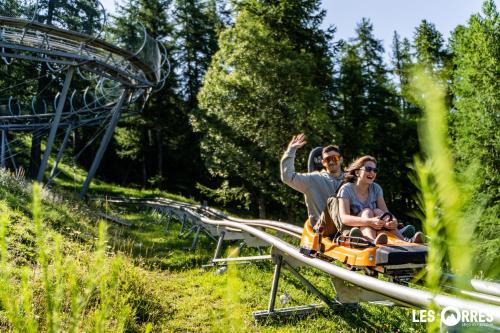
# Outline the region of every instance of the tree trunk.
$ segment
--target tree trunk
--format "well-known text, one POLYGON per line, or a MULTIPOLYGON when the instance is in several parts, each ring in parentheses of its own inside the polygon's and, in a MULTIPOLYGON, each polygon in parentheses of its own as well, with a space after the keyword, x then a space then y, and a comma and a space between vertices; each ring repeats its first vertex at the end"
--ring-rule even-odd
POLYGON ((161 178, 163 174, 163 150, 161 133, 161 129, 157 129, 156 133, 157 135, 157 139, 158 159, 158 174, 161 178))
POLYGON ((264 219, 266 218, 266 214, 265 201, 262 195, 257 195, 258 206, 259 212, 259 218, 264 219))
POLYGON ((30 179, 36 179, 37 177, 41 162, 41 143, 40 134, 35 132, 32 135, 31 145, 30 160, 28 175, 30 179))
MULTIPOLYGON (((292 205, 289 205, 286 207, 287 211, 287 219, 289 220, 285 221, 285 222, 293 224, 296 224, 297 221, 296 220, 297 218, 295 210, 294 210, 292 205)), ((300 226, 300 223, 299 224, 300 226)))
POLYGON ((143 158, 142 161, 142 183, 145 188, 147 184, 147 171, 146 162, 146 158, 143 158))
POLYGON ((142 132, 142 137, 143 139, 141 143, 141 151, 138 153, 141 155, 142 173, 142 186, 147 187, 148 172, 148 168, 149 146, 150 134, 148 129, 143 128, 141 132, 142 132))

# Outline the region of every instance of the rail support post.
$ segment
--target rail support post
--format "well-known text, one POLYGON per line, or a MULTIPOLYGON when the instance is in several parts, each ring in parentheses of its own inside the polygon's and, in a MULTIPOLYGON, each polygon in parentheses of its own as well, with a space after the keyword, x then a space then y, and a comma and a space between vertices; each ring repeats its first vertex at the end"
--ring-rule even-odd
POLYGON ((58 128, 59 126, 62 113, 66 100, 67 95, 72 78, 75 70, 75 66, 69 66, 60 96, 52 123, 48 139, 47 140, 46 146, 37 177, 37 181, 42 184, 43 180, 44 174, 46 168, 58 128))
POLYGON ((332 309, 336 309, 338 306, 338 304, 335 304, 322 293, 296 270, 289 264, 285 261, 285 265, 287 269, 288 270, 303 284, 314 294, 319 298, 332 309))
POLYGON ((181 226, 178 236, 179 236, 183 235, 185 224, 187 221, 187 216, 188 215, 184 214, 182 219, 181 222, 181 226))
MULTIPOLYGON (((208 264, 201 266, 204 268, 208 268, 218 266, 226 266, 230 262, 237 264, 244 264, 249 263, 255 261, 267 260, 272 259, 272 255, 246 256, 241 257, 235 256, 231 256, 227 258, 221 258, 223 247, 223 242, 226 240, 235 240, 235 233, 228 230, 222 230, 219 232, 219 236, 216 240, 206 229, 202 228, 202 232, 203 231, 211 238, 218 242, 214 254, 214 256, 208 264)), ((243 246, 240 244, 236 252, 239 253, 241 252, 243 246)))
POLYGON ((10 147, 7 135, 8 133, 5 129, 5 138, 6 150, 11 160, 12 166, 15 171, 17 171, 17 168, 14 157, 14 154, 10 147))
POLYGON ((61 159, 67 143, 72 130, 72 125, 68 125, 65 135, 58 152, 52 169, 51 170, 49 177, 47 181, 47 186, 51 183, 53 179, 56 175, 57 168, 59 163, 61 159))
POLYGON ((202 227, 201 225, 197 225, 196 228, 195 236, 194 237, 190 250, 194 250, 196 246, 197 242, 199 238, 200 230, 201 232, 202 227))
POLYGON ((167 216, 167 220, 165 226, 165 232, 168 232, 169 231, 169 227, 172 219, 172 215, 171 211, 168 211, 166 215, 167 216))
POLYGON ((98 168, 105 151, 110 141, 115 128, 118 123, 120 117, 122 106, 126 99, 131 97, 129 91, 126 87, 122 92, 120 97, 116 105, 114 106, 111 120, 105 133, 89 171, 86 179, 82 187, 80 194, 80 199, 83 199, 98 168))
POLYGON ((343 308, 343 306, 331 300, 323 294, 315 287, 294 268, 300 267, 300 263, 294 260, 284 252, 281 251, 273 247, 271 252, 275 267, 268 309, 253 312, 253 318, 257 321, 271 317, 281 317, 302 315, 306 315, 324 308, 324 304, 313 304, 275 309, 275 302, 278 289, 278 284, 281 273, 281 268, 283 267, 287 269, 308 289, 315 295, 319 297, 326 305, 333 309, 343 308))
POLYGON ((218 259, 221 254, 223 246, 224 237, 225 235, 225 231, 221 231, 218 239, 216 248, 214 254, 213 260, 218 259))
POLYGON ((6 155, 6 141, 7 143, 6 136, 6 130, 1 130, 1 149, 0 166, 5 169, 6 163, 5 159, 6 155))
POLYGON ((281 272, 282 260, 282 256, 278 254, 275 258, 275 268, 273 277, 272 286, 270 294, 270 298, 268 308, 268 313, 273 313, 274 311, 275 301, 278 288, 279 280, 281 272))

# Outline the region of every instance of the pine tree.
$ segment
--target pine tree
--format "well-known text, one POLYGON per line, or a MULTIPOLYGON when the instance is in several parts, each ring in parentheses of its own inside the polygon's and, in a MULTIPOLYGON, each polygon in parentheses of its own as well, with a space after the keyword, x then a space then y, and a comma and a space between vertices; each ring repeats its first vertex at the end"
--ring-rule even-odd
POLYGON ((365 86, 362 70, 362 60, 358 54, 356 48, 352 45, 348 44, 344 44, 341 50, 341 56, 339 62, 339 74, 336 83, 336 93, 334 101, 335 109, 334 116, 334 120, 336 132, 340 134, 339 142, 342 147, 346 162, 353 158, 363 150, 369 140, 369 136, 360 136, 364 129, 363 124, 363 118, 366 119, 366 115, 363 109, 363 105, 366 105, 365 86))
POLYGON ((176 48, 176 59, 179 65, 179 74, 182 81, 182 94, 186 101, 188 110, 194 110, 198 106, 197 95, 201 86, 203 77, 210 63, 212 55, 217 51, 218 46, 217 39, 219 31, 223 28, 223 24, 217 13, 216 1, 207 2, 198 0, 176 0, 175 17, 175 24, 177 28, 175 32, 176 48))
POLYGON ((393 88, 388 78, 388 71, 383 62, 383 44, 373 36, 373 27, 369 20, 363 19, 358 25, 356 32, 357 36, 344 46, 340 63, 340 73, 338 83, 338 105, 337 114, 341 121, 337 123, 337 128, 342 134, 342 141, 345 146, 346 154, 351 157, 362 152, 368 152, 378 148, 372 144, 377 131, 383 129, 385 133, 390 129, 382 127, 394 127, 397 116, 393 111, 395 101, 393 88))
POLYGON ((392 45, 392 53, 391 57, 393 69, 392 72, 397 80, 397 86, 399 89, 399 104, 402 117, 407 120, 414 120, 420 115, 420 111, 415 104, 411 103, 412 95, 410 91, 410 78, 414 65, 411 52, 412 52, 410 41, 406 38, 400 41, 400 37, 395 30, 392 45))
POLYGON ((0 16, 13 17, 21 17, 22 11, 22 7, 19 1, 13 0, 4 0, 0 5, 0 16))
POLYGON ((426 20, 422 20, 420 24, 416 29, 414 35, 414 46, 416 53, 416 58, 418 63, 430 66, 434 68, 438 68, 442 67, 445 53, 443 49, 444 45, 444 41, 441 33, 436 28, 434 24, 429 22, 426 20))
MULTIPOLYGON (((128 162, 129 167, 123 174, 117 174, 114 169, 111 173, 115 180, 131 182, 140 182, 143 186, 147 185, 148 179, 154 175, 159 183, 164 173, 164 157, 163 152, 164 142, 162 133, 168 126, 167 114, 172 114, 180 105, 176 94, 173 89, 177 86, 175 73, 171 73, 161 91, 155 93, 144 107, 141 113, 122 119, 114 134, 115 141, 113 147, 118 157, 128 162)), ((167 37, 172 34, 172 24, 167 19, 167 12, 171 1, 143 0, 130 0, 118 8, 117 14, 113 18, 113 26, 111 30, 118 44, 130 48, 142 43, 142 38, 138 39, 137 36, 142 36, 141 29, 145 28, 148 35, 161 41, 169 52, 169 60, 172 61, 171 54, 172 46, 167 37)), ((171 62, 166 64, 164 70, 168 71, 168 64, 172 66, 171 62)), ((113 152, 109 152, 108 159, 112 158, 113 152)), ((105 174, 110 172, 104 168, 103 173, 105 174)))
POLYGON ((448 50, 446 49, 442 35, 436 28, 434 24, 422 19, 421 24, 415 29, 413 44, 415 51, 416 63, 421 66, 436 79, 442 82, 443 86, 447 87, 446 94, 447 96, 446 101, 448 106, 451 106, 453 97, 447 83, 451 80, 452 63, 451 62, 452 56, 448 50))
POLYGON ((279 157, 291 135, 303 130, 309 135, 310 144, 319 143, 318 137, 331 138, 331 133, 327 97, 331 92, 330 35, 322 31, 319 26, 325 13, 319 10, 319 1, 290 0, 272 1, 248 0, 238 4, 235 25, 221 33, 219 40, 219 50, 214 56, 210 67, 205 77, 199 96, 201 111, 193 121, 197 129, 204 133, 202 144, 203 159, 212 176, 228 182, 230 187, 239 188, 251 197, 252 207, 258 207, 260 216, 265 216, 267 208, 274 207, 278 204, 290 207, 290 196, 294 194, 279 181, 279 157))
POLYGON ((496 259, 498 268, 498 250, 500 243, 497 236, 500 232, 500 207, 498 199, 500 195, 499 189, 500 181, 498 166, 500 142, 499 128, 500 92, 500 32, 499 28, 500 20, 494 1, 488 0, 483 3, 483 13, 472 15, 466 26, 460 26, 454 31, 451 44, 454 56, 453 62, 454 66, 452 91, 456 96, 454 103, 454 110, 451 114, 454 150, 457 163, 457 170, 466 171, 476 160, 480 167, 480 174, 476 176, 478 182, 472 207, 484 206, 485 209, 480 219, 477 233, 481 239, 478 251, 482 253, 482 261, 491 261, 496 259))
POLYGON ((103 29, 103 20, 100 4, 95 0, 40 0, 31 5, 35 8, 28 8, 27 12, 35 13, 34 19, 41 23, 53 25, 66 30, 76 31, 84 34, 91 35, 103 29))
MULTIPOLYGON (((188 116, 190 111, 182 87, 184 66, 179 61, 183 60, 178 57, 179 47, 181 43, 178 39, 176 24, 177 3, 169 0, 133 0, 120 7, 119 12, 114 19, 114 33, 122 43, 133 42, 138 21, 144 26, 149 34, 161 42, 167 51, 168 61, 164 66, 164 70, 170 72, 161 90, 153 93, 141 113, 122 120, 115 133, 113 150, 117 157, 113 156, 112 150, 107 158, 118 158, 120 162, 126 161, 129 166, 123 173, 119 174, 112 167, 102 172, 115 181, 139 183, 144 186, 152 186, 191 194, 196 180, 204 177, 203 169, 193 164, 185 163, 186 156, 195 161, 200 159, 198 138, 193 132, 188 116)), ((196 50, 191 51, 196 55, 196 50)))
POLYGON ((405 121, 403 112, 400 111, 400 102, 395 88, 389 78, 389 71, 383 60, 383 54, 384 50, 381 42, 373 36, 373 26, 369 20, 363 19, 358 25, 356 31, 356 37, 344 45, 340 62, 340 70, 336 85, 338 89, 335 104, 335 128, 341 135, 341 141, 347 161, 358 156, 367 154, 375 156, 382 171, 378 178, 384 189, 386 199, 391 210, 400 215, 407 212, 413 205, 412 196, 415 190, 407 177, 408 169, 406 165, 412 158, 417 146, 415 123, 405 121))

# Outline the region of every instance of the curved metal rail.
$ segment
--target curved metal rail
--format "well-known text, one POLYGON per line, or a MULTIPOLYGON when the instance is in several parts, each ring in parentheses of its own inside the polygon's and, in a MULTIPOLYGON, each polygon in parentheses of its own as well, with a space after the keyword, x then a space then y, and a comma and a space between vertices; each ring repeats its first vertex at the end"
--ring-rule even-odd
POLYGON ((62 118, 72 117, 71 123, 79 123, 84 126, 96 125, 102 118, 94 115, 113 112, 113 108, 119 101, 123 89, 128 89, 133 102, 143 95, 146 100, 152 90, 163 85, 168 73, 162 68, 167 61, 166 50, 160 43, 149 36, 143 26, 138 26, 140 43, 137 49, 129 51, 93 36, 21 18, 0 16, 0 57, 8 66, 13 60, 45 62, 52 73, 59 75, 73 67, 78 75, 86 81, 94 81, 95 89, 89 86, 78 94, 74 90, 70 97, 64 94, 62 103, 57 95, 51 103, 42 96, 33 96, 30 103, 20 104, 22 98, 10 97, 0 109, 0 129, 5 130, 20 130, 33 131, 51 124, 57 108, 60 104, 68 104, 69 109, 63 105, 62 118), (42 106, 42 110, 36 112, 35 107, 37 103, 42 106), (93 91, 94 97, 89 100, 89 89, 93 91), (77 100, 82 101, 83 105, 74 105, 77 100), (89 77, 82 72, 91 73, 89 77))
MULTIPOLYGON (((65 127, 70 130, 84 126, 102 124, 106 126, 101 142, 80 194, 83 198, 98 167, 120 117, 125 106, 135 102, 141 97, 145 103, 153 89, 163 86, 168 73, 162 68, 167 61, 165 48, 161 48, 160 43, 150 36, 142 24, 133 30, 137 38, 129 38, 127 46, 138 46, 131 51, 95 37, 69 30, 71 26, 60 25, 68 29, 63 29, 54 25, 35 22, 35 18, 41 9, 37 2, 31 19, 15 17, 0 16, 0 59, 8 67, 14 60, 24 62, 40 62, 45 64, 35 78, 24 78, 24 82, 2 89, 2 91, 11 90, 20 95, 29 90, 18 89, 23 85, 28 85, 36 81, 37 85, 36 95, 30 98, 10 96, 6 104, 0 104, 0 129, 2 133, 2 152, 7 151, 7 131, 28 131, 38 136, 49 130, 44 153, 38 170, 37 181, 43 181, 48 162, 59 127, 65 127), (75 89, 71 94, 70 87, 74 76, 79 76, 88 86, 78 94, 75 89), (59 90, 57 76, 65 75, 61 90, 56 94, 48 86, 53 85, 59 90)), ((8 156, 2 155, 0 165, 5 167, 7 158, 11 158, 14 166, 13 152, 8 156)), ((61 146, 61 153, 66 144, 67 134, 61 146)), ((115 42, 119 43, 121 39, 117 36, 115 42)), ((57 165, 62 154, 58 154, 57 165)))
POLYGON ((107 75, 112 78, 119 78, 123 84, 135 86, 148 87, 160 81, 162 57, 158 48, 154 62, 143 60, 140 53, 133 53, 106 42, 78 32, 65 30, 52 26, 23 19, 0 16, 0 25, 3 29, 0 44, 2 51, 0 56, 11 59, 15 58, 55 63, 66 65, 72 65, 77 63, 98 75, 107 75), (24 55, 21 51, 33 53, 33 55, 24 55))
POLYGON ((305 265, 317 268, 333 276, 354 284, 364 289, 381 294, 401 304, 420 307, 428 307, 432 304, 442 307, 453 306, 461 309, 476 310, 492 315, 496 323, 500 323, 500 300, 498 296, 500 285, 496 283, 474 279, 469 281, 470 286, 478 292, 449 288, 454 292, 477 300, 463 299, 448 295, 436 295, 429 291, 407 287, 356 273, 317 258, 307 257, 301 254, 298 248, 264 231, 260 228, 271 229, 300 238, 302 233, 302 228, 288 223, 265 220, 250 220, 231 217, 221 211, 201 205, 185 203, 163 198, 122 200, 122 198, 111 198, 107 201, 116 202, 140 203, 151 205, 162 205, 170 207, 181 214, 185 213, 205 224, 219 227, 226 227, 232 230, 240 230, 262 240, 278 249, 287 256, 305 265), (490 302, 494 304, 486 304, 478 301, 490 302), (210 218, 204 215, 209 215, 215 218, 210 218))
POLYGON ((430 307, 434 305, 444 308, 444 307, 451 306, 461 309, 478 311, 492 317, 495 323, 500 324, 500 306, 482 303, 447 295, 435 294, 428 291, 416 289, 384 281, 371 277, 353 272, 317 258, 308 257, 301 254, 297 248, 276 237, 254 227, 249 225, 238 222, 226 220, 216 220, 204 217, 202 214, 191 208, 182 207, 181 209, 206 224, 220 226, 228 227, 241 230, 268 243, 289 257, 305 265, 316 268, 330 275, 341 279, 367 290, 377 293, 402 304, 420 307, 430 307))

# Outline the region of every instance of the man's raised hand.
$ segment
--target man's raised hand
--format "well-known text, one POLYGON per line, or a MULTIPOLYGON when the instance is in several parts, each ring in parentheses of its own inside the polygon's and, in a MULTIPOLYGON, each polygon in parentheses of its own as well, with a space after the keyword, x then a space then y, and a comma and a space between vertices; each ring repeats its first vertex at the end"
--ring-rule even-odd
POLYGON ((306 136, 302 133, 299 134, 293 137, 292 140, 290 142, 288 147, 290 148, 294 148, 298 149, 302 147, 306 144, 305 137, 306 136))

